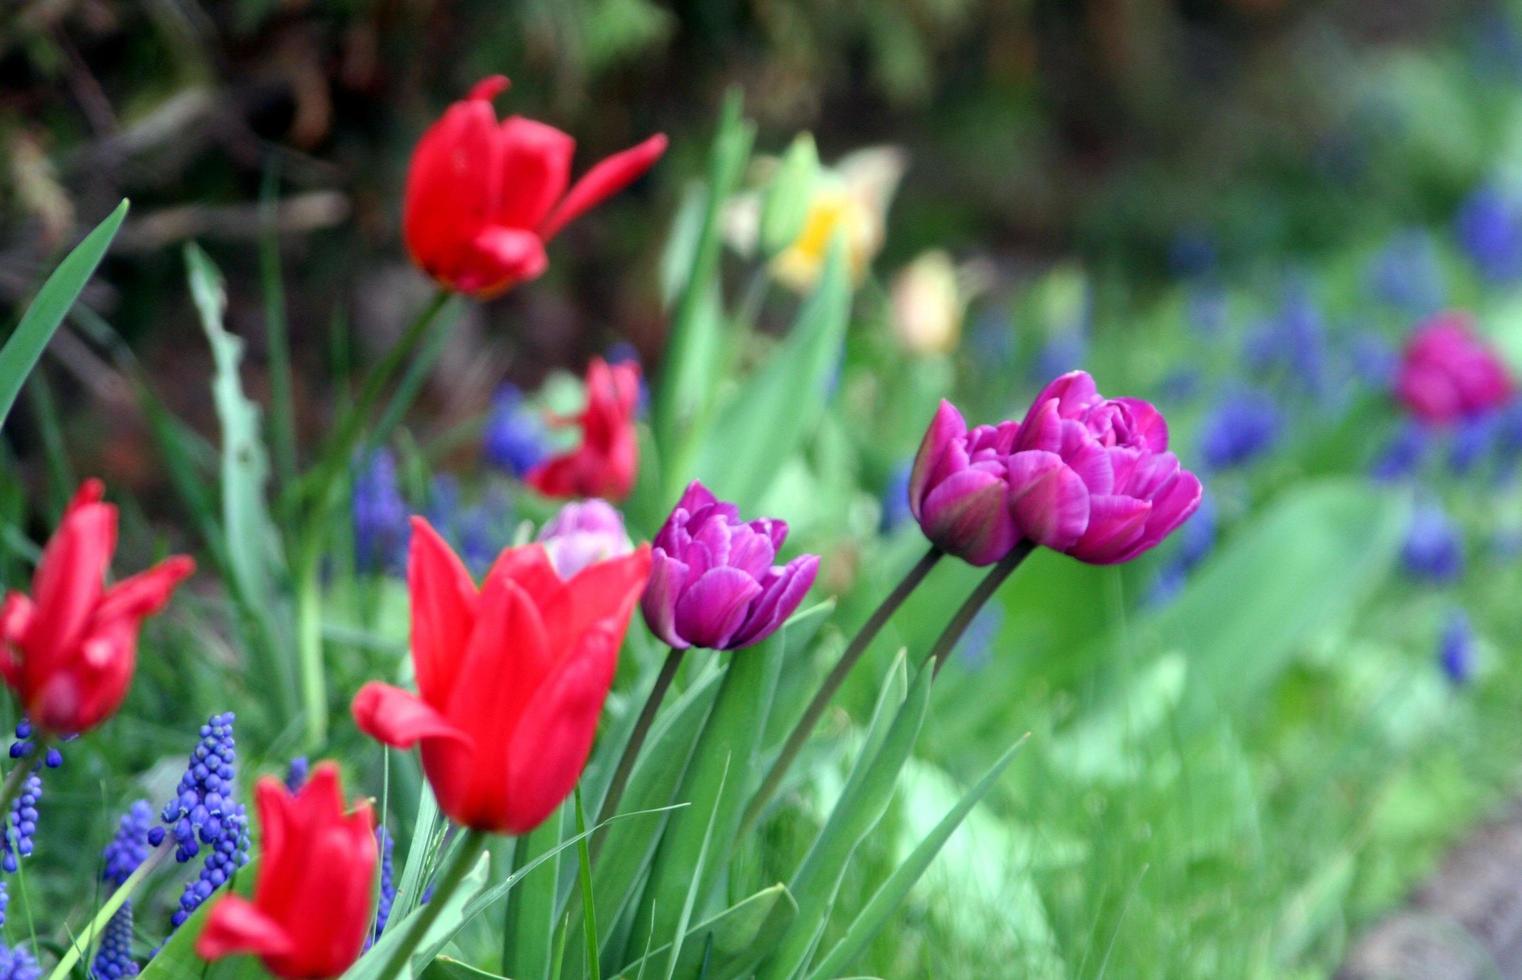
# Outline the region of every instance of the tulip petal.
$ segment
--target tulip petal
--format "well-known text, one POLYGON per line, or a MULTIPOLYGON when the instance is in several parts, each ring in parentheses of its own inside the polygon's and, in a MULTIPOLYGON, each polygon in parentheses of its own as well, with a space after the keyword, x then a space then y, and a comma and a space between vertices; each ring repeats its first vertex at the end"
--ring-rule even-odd
POLYGON ((1005 556, 1018 540, 1018 533, 1007 503, 1008 489, 1003 477, 981 468, 956 472, 933 488, 924 501, 921 525, 927 537, 940 548, 974 565, 988 565, 1005 556))
POLYGON ((675 606, 688 579, 689 569, 685 563, 667 554, 664 549, 657 547, 653 552, 649 580, 641 600, 641 609, 648 628, 665 643, 677 649, 686 649, 691 645, 675 631, 675 606))
POLYGON ((1083 480, 1056 453, 1026 450, 1012 455, 1008 461, 1009 507, 1020 536, 1055 550, 1065 551, 1080 539, 1091 520, 1091 495, 1083 480))
POLYGON ((1091 499, 1089 525, 1082 538, 1067 551, 1074 557, 1090 564, 1111 564, 1126 560, 1130 549, 1143 535, 1153 505, 1148 501, 1119 495, 1096 495, 1091 499))
POLYGON ((106 590, 95 612, 96 621, 127 617, 139 619, 156 614, 166 605, 175 588, 195 571, 195 562, 187 556, 177 555, 168 558, 151 568, 122 580, 106 590))
POLYGON ((1059 399, 1052 397, 1033 406, 1018 430, 1013 447, 1016 452, 1035 451, 1058 453, 1062 450, 1064 429, 1059 399))
POLYGON ((589 565, 540 606, 550 651, 559 651, 572 647, 583 633, 595 627, 610 631, 621 643, 634 609, 651 576, 652 559, 650 545, 644 544, 627 554, 589 565))
POLYGON ((224 894, 214 905, 196 942, 195 948, 197 955, 206 960, 215 960, 230 955, 250 953, 266 956, 285 956, 294 952, 294 943, 287 931, 275 920, 240 895, 224 894))
POLYGON ((423 699, 432 704, 443 704, 447 702, 474 620, 477 597, 475 585, 461 560, 423 517, 413 516, 408 563, 408 579, 412 612, 411 645, 418 686, 423 699))
POLYGON ((1059 414, 1065 418, 1070 418, 1089 408, 1099 401, 1097 387, 1092 377, 1086 371, 1076 370, 1062 375, 1052 381, 1037 395, 1032 404, 1033 409, 1053 399, 1057 400, 1059 414))
POLYGON ((430 276, 453 287, 462 275, 468 275, 475 257, 469 244, 489 223, 493 205, 494 181, 491 176, 500 171, 496 116, 488 99, 471 98, 452 104, 441 118, 423 134, 413 155, 406 182, 403 210, 404 239, 415 262, 430 276))
POLYGON ((503 549, 488 572, 485 580, 488 584, 495 578, 501 577, 514 582, 538 605, 542 606, 562 590, 563 583, 556 571, 548 551, 543 542, 503 549))
POLYGON ((635 181, 654 165, 665 152, 668 139, 663 135, 655 135, 635 146, 615 154, 598 163, 582 176, 545 220, 539 230, 544 240, 549 241, 568 223, 635 181))
POLYGON ((98 494, 88 483, 76 498, 45 549, 33 579, 32 598, 36 611, 24 642, 27 648, 26 671, 34 680, 46 675, 52 667, 81 641, 103 591, 105 574, 116 546, 117 512, 114 506, 98 502, 98 494))
POLYGON ((1160 543, 1194 514, 1200 506, 1203 494, 1201 482, 1193 472, 1180 471, 1177 478, 1165 494, 1152 500, 1152 509, 1142 536, 1117 560, 1128 561, 1160 543))
POLYGON ((908 487, 908 501, 911 512, 917 521, 922 518, 922 504, 932 482, 933 471, 949 445, 962 439, 968 433, 964 418, 951 402, 942 399, 918 449, 911 471, 908 487))
POLYGON ((597 724, 613 680, 621 638, 594 628, 569 652, 537 692, 512 734, 504 774, 512 790, 500 829, 513 834, 525 833, 542 823, 571 792, 584 769, 596 732, 597 724))
POLYGON ((819 559, 817 555, 807 554, 793 559, 775 576, 764 582, 761 596, 754 604, 747 618, 729 644, 731 649, 746 647, 764 640, 791 617, 811 587, 817 575, 819 559))
POLYGON ((452 287, 482 298, 491 298, 517 283, 538 278, 548 266, 548 260, 541 240, 534 233, 510 227, 492 226, 482 230, 469 241, 468 262, 453 278, 452 287))
POLYGON ((1145 448, 1155 452, 1164 452, 1168 448, 1169 432, 1165 418, 1155 406, 1141 399, 1130 397, 1122 397, 1113 400, 1126 407, 1131 416, 1135 440, 1145 448))
POLYGON ((472 744, 470 736, 452 724, 439 712, 416 696, 399 688, 379 682, 369 682, 360 688, 352 702, 351 711, 359 730, 383 743, 405 750, 427 739, 442 739, 456 741, 468 746, 472 744))
POLYGON ((710 568, 699 576, 686 588, 677 601, 675 613, 676 632, 692 646, 711 649, 724 649, 732 636, 744 622, 751 604, 761 593, 761 586, 754 578, 735 568, 721 566, 710 568))
POLYGON ((575 143, 569 135, 547 124, 520 116, 511 116, 499 126, 499 141, 502 145, 501 175, 494 221, 505 227, 532 231, 536 229, 563 194, 567 185, 575 143))

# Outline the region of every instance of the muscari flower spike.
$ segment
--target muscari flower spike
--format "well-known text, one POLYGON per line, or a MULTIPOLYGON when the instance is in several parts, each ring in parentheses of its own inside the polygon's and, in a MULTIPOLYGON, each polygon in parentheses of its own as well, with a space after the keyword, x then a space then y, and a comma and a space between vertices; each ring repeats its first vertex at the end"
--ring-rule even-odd
POLYGON ((1417 422, 1406 422, 1380 451, 1370 467, 1370 475, 1376 480, 1382 482, 1393 482, 1411 476, 1422 467, 1432 441, 1431 435, 1427 427, 1417 422))
MULTIPOLYGON (((179 784, 176 797, 165 806, 160 817, 176 841, 175 857, 181 864, 195 858, 204 844, 209 850, 199 875, 186 885, 170 924, 179 927, 212 892, 226 882, 247 860, 249 843, 247 817, 243 805, 235 801, 235 741, 233 733, 234 714, 230 712, 212 716, 200 730, 200 739, 190 756, 187 769, 179 784)), ((164 827, 156 827, 149 833, 149 843, 156 847, 166 837, 164 827)))
POLYGON ((136 800, 119 819, 117 831, 102 853, 103 864, 102 879, 119 888, 125 882, 147 857, 151 850, 150 837, 153 831, 154 815, 151 805, 145 800, 136 800))
POLYGON ((289 762, 286 775, 284 779, 284 784, 291 793, 296 793, 305 783, 308 777, 310 768, 308 759, 304 756, 299 756, 294 758, 289 762))
POLYGON ((1440 664, 1445 674, 1454 685, 1462 685, 1469 680, 1473 671, 1473 658, 1474 636, 1468 617, 1462 609, 1456 608, 1450 611, 1440 636, 1438 653, 1440 664))
POLYGON ((1414 578, 1440 583, 1453 582, 1462 575, 1464 567, 1463 543, 1458 529, 1441 506, 1430 503, 1417 506, 1413 513, 1401 557, 1406 572, 1414 578))
POLYGON ((124 977, 136 976, 141 970, 132 955, 132 944, 134 935, 132 903, 126 900, 112 916, 104 929, 99 948, 91 966, 90 975, 94 980, 119 980, 124 977))
POLYGON ((0 848, 3 855, 0 859, 0 865, 7 873, 15 873, 19 866, 19 858, 33 854, 33 841, 36 830, 38 814, 37 807, 41 794, 41 780, 37 772, 28 775, 5 823, 5 836, 0 848))
POLYGON ((503 383, 495 394, 483 437, 482 452, 487 462, 515 477, 522 477, 546 458, 550 451, 547 429, 543 417, 525 402, 522 391, 512 383, 503 383))
POLYGON ((1221 400, 1206 418, 1199 442, 1200 456, 1208 469, 1220 470, 1243 466, 1270 450, 1278 440, 1282 425, 1281 414, 1273 398, 1260 391, 1244 391, 1229 395, 1221 400))
MULTIPOLYGON (((9 754, 12 759, 28 757, 35 753, 37 747, 33 727, 28 719, 24 715, 15 726, 15 739, 9 749, 9 754)), ((42 761, 47 768, 57 768, 62 765, 63 757, 57 746, 49 746, 42 761)), ((77 735, 64 737, 63 741, 72 741, 77 735)))
POLYGON ((375 831, 380 851, 380 886, 373 930, 366 940, 365 949, 369 949, 373 944, 379 940, 386 927, 394 903, 396 892, 393 858, 394 850, 394 838, 389 834, 384 826, 377 826, 375 831))
POLYGON ((404 566, 407 541, 409 509, 401 493, 394 454, 386 449, 376 449, 358 466, 354 476, 352 494, 352 518, 355 542, 356 560, 363 570, 399 573, 404 566))
MULTIPOLYGON (((12 949, 0 941, 0 980, 39 980, 41 971, 34 956, 26 950, 19 947, 12 949)), ((9 899, 7 882, 0 881, 0 927, 4 926, 9 899)))

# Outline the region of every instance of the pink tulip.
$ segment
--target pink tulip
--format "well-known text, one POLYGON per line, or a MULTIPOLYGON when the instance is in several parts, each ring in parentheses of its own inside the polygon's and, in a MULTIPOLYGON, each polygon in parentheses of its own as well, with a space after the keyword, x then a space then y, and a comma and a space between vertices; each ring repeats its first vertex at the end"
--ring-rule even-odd
POLYGON ((1403 352, 1395 386, 1396 395, 1412 414, 1426 423, 1447 424, 1497 408, 1511 397, 1515 386, 1506 367, 1493 350, 1473 332, 1471 316, 1460 312, 1445 312, 1428 319, 1409 340, 1403 352))

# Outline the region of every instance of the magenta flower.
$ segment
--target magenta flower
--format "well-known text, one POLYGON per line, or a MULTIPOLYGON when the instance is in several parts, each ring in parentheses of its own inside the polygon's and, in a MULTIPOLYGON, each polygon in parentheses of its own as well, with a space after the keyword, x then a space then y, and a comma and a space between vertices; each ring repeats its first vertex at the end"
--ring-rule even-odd
POLYGON ((642 599, 642 610, 649 629, 674 648, 738 649, 757 643, 773 633, 795 611, 817 575, 818 555, 801 555, 782 567, 772 564, 789 531, 784 521, 765 518, 741 522, 736 505, 718 500, 702 483, 692 482, 654 539, 651 576, 642 599))
POLYGON ((908 494, 910 510, 931 542, 944 551, 975 565, 989 565, 1004 557, 1020 539, 1008 502, 1009 492, 1006 461, 1013 445, 1019 424, 1007 420, 996 426, 980 426, 969 431, 962 415, 951 403, 943 399, 918 451, 910 475, 908 494))
POLYGON ((1091 564, 1127 562, 1161 542, 1198 508, 1202 491, 1201 482, 1167 450, 1168 434, 1165 418, 1148 402, 1131 398, 1107 399, 1100 396, 1090 375, 1075 370, 1051 382, 1037 397, 1015 436, 1007 467, 1011 509, 1021 536, 1091 564))
POLYGON ((611 504, 601 499, 593 498, 583 501, 567 503, 541 528, 537 540, 544 544, 556 573, 563 580, 568 581, 584 568, 596 563, 628 554, 634 549, 627 534, 622 516, 611 504))
POLYGON ((1445 312, 1433 316, 1420 327, 1405 346, 1395 384, 1397 397, 1419 420, 1435 424, 1450 424, 1498 407, 1510 398, 1514 385, 1506 367, 1499 357, 1471 330, 1471 318, 1463 312, 1445 312))
POLYGON ((1088 373, 1075 371, 1056 379, 1039 394, 1023 423, 1008 421, 969 430, 957 409, 944 400, 922 442, 910 479, 909 506, 932 544, 975 565, 993 564, 1008 555, 1022 539, 1063 552, 1088 563, 1105 564, 1128 561, 1162 541, 1198 508, 1202 485, 1167 449, 1167 423, 1154 407, 1140 399, 1102 399, 1088 373))

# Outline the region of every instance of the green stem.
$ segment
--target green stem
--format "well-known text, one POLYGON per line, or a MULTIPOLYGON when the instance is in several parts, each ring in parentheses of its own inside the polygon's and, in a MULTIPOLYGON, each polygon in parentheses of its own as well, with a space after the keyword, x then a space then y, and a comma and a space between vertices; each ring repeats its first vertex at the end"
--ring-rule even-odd
POLYGON ((130 897, 141 882, 171 853, 172 845, 166 838, 112 894, 80 935, 76 937, 63 954, 47 980, 66 980, 83 952, 104 929, 111 918, 130 897))
POLYGON ((1034 542, 1023 540, 1004 558, 1000 560, 978 584, 951 619, 927 657, 925 663, 932 664, 936 675, 940 671, 959 640, 983 606, 1005 580, 1032 552, 1036 546, 1034 542))
POLYGON ((22 785, 30 769, 30 757, 19 759, 0 788, 0 814, 8 814, 11 806, 19 793, 22 785))
POLYGON ((473 867, 485 847, 487 836, 485 831, 472 828, 466 830, 444 869, 429 901, 420 907, 416 918, 380 970, 376 980, 391 980, 407 973, 408 964, 412 955, 421 945, 449 899, 473 867))
POLYGON ((742 836, 753 826, 849 673, 888 620, 927 575, 945 553, 933 545, 909 571, 871 615, 851 641, 791 732, 748 807, 740 828, 742 836))
POLYGON ((294 563, 296 595, 296 640, 300 693, 306 727, 306 744, 309 750, 316 750, 326 737, 328 716, 321 623, 321 593, 319 573, 331 515, 337 506, 344 482, 341 478, 362 438, 365 421, 370 417, 390 381, 404 363, 411 361, 452 295, 440 289, 395 344, 367 375, 358 399, 344 416, 337 434, 327 447, 308 485, 313 508, 306 516, 299 552, 294 563))
POLYGON ((679 668, 685 650, 674 647, 667 654, 619 760, 599 810, 596 823, 603 823, 615 814, 640 751, 657 714, 658 709, 670 687, 679 668))

